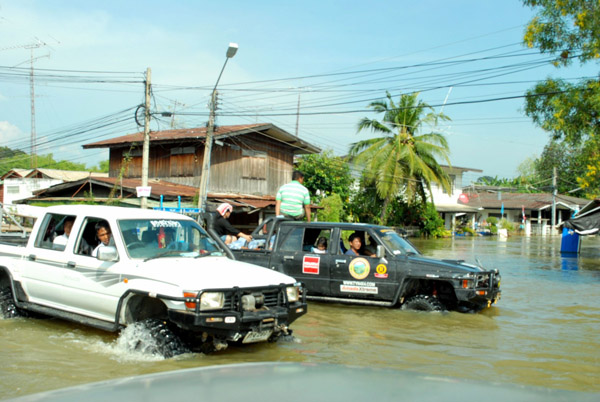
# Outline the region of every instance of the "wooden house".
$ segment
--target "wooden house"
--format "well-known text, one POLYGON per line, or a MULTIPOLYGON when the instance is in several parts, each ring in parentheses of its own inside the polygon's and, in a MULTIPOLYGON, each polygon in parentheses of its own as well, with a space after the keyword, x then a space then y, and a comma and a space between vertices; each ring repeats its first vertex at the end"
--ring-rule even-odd
MULTIPOLYGON (((274 195, 280 186, 290 181, 294 155, 302 154, 319 153, 320 149, 271 124, 250 124, 246 125, 220 126, 215 129, 211 160, 210 180, 208 186, 208 192, 259 195, 274 195)), ((148 177, 196 187, 200 184, 206 134, 206 127, 200 128, 166 130, 150 133, 149 170, 148 177)), ((142 171, 142 155, 143 133, 136 133, 84 145, 84 149, 99 148, 109 148, 110 154, 109 177, 118 177, 121 169, 125 165, 123 178, 140 178, 142 171)))
MULTIPOLYGON (((215 129, 210 164, 210 173, 207 191, 209 210, 215 208, 216 204, 225 201, 248 212, 259 209, 263 212, 272 212, 275 202, 274 197, 279 187, 290 181, 293 168, 294 156, 321 152, 319 148, 304 141, 272 124, 259 123, 242 125, 220 126, 215 129)), ((198 188, 201 178, 207 127, 198 128, 165 130, 150 133, 149 163, 148 176, 150 184, 154 180, 165 181, 198 188)), ((109 178, 117 178, 123 171, 123 179, 140 179, 142 171, 142 158, 143 132, 123 136, 83 145, 84 149, 101 148, 109 148, 109 178)))

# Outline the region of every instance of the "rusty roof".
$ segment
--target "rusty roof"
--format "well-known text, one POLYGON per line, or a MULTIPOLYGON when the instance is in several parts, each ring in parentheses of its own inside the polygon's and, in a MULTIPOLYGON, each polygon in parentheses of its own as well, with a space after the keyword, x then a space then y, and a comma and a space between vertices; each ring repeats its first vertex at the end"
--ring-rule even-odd
MULTIPOLYGON (((152 186, 152 192, 156 197, 160 197, 160 195, 175 197, 179 196, 186 197, 194 197, 198 190, 197 187, 193 187, 162 180, 148 180, 148 186, 152 186)), ((142 186, 141 179, 133 178, 122 179, 123 188, 127 188, 135 192, 137 186, 142 186)), ((107 177, 105 178, 94 178, 95 181, 107 183, 113 186, 117 183, 121 184, 118 178, 113 178, 107 177)))
MULTIPOLYGON (((286 144, 294 149, 296 153, 316 153, 321 152, 319 148, 302 140, 299 138, 272 124, 266 123, 222 126, 215 127, 214 134, 215 139, 230 137, 253 133, 258 133, 286 144)), ((206 127, 197 127, 199 128, 176 129, 150 132, 150 144, 176 143, 180 143, 184 140, 192 141, 195 140, 204 140, 208 131, 206 127)), ((83 145, 83 149, 121 147, 143 142, 143 132, 139 132, 83 145)))
MULTIPOLYGON (((136 197, 136 187, 141 186, 141 179, 129 178, 123 179, 122 182, 117 178, 97 177, 92 177, 73 182, 58 184, 45 189, 39 190, 34 192, 35 199, 45 199, 52 198, 54 195, 67 189, 72 189, 73 195, 69 198, 85 198, 82 189, 86 189, 87 184, 100 185, 110 188, 116 185, 122 186, 125 198, 136 197)), ((244 194, 216 193, 208 193, 209 201, 216 203, 228 202, 235 207, 249 207, 255 209, 259 209, 276 205, 275 196, 261 196, 244 194)), ((167 200, 176 200, 179 195, 188 202, 197 194, 199 188, 161 180, 149 180, 147 185, 152 187, 152 192, 149 199, 159 200, 161 195, 167 200)))
MULTIPOLYGON (((116 185, 122 186, 123 190, 130 193, 136 193, 136 187, 141 185, 141 179, 131 179, 127 178, 123 179, 107 177, 90 177, 80 180, 59 184, 33 192, 36 198, 45 198, 59 192, 62 192, 66 190, 73 189, 73 193, 72 198, 83 197, 82 189, 89 183, 106 187, 112 187, 116 185)), ((159 199, 161 194, 171 199, 177 198, 179 196, 193 198, 198 190, 194 187, 178 184, 162 180, 149 180, 148 185, 152 187, 152 193, 149 198, 159 199)))

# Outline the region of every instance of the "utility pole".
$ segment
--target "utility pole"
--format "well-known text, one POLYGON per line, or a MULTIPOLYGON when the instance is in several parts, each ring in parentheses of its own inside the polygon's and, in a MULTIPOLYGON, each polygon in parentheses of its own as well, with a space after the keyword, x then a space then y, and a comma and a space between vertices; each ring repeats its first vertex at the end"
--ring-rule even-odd
MULTIPOLYGON (((30 79, 30 94, 31 124, 31 167, 35 169, 37 166, 37 155, 35 117, 35 102, 34 79, 34 69, 33 62, 44 57, 49 57, 49 54, 35 58, 33 52, 35 49, 49 45, 36 37, 36 43, 0 48, 0 51, 4 50, 24 48, 25 49, 30 49, 30 73, 29 71, 30 79)), ((12 67, 16 67, 27 62, 25 61, 12 67)))
POLYGON ((216 103, 217 95, 217 91, 214 89, 211 95, 209 118, 206 137, 202 169, 202 173, 200 185, 200 189, 198 205, 200 212, 205 212, 208 188, 208 184, 210 172, 212 145, 213 141, 216 103))
POLYGON ((181 103, 175 100, 174 102, 173 100, 173 109, 171 119, 170 127, 171 129, 175 129, 176 127, 176 120, 175 122, 176 110, 177 106, 185 106, 185 104, 183 103, 181 103))
POLYGON ((35 120, 35 101, 34 82, 33 51, 34 47, 31 47, 30 52, 30 87, 31 109, 31 167, 35 170, 37 167, 36 133, 35 120))
MULTIPOLYGON (((149 146, 150 140, 150 99, 151 77, 151 69, 148 67, 146 73, 145 90, 144 136, 142 159, 142 187, 148 187, 149 146)), ((146 195, 141 197, 140 207, 143 209, 147 209, 147 199, 146 195)))
POLYGON ((556 222, 556 206, 557 184, 557 170, 555 166, 553 169, 553 174, 552 185, 553 189, 552 210, 552 216, 551 227, 552 235, 554 235, 556 222))

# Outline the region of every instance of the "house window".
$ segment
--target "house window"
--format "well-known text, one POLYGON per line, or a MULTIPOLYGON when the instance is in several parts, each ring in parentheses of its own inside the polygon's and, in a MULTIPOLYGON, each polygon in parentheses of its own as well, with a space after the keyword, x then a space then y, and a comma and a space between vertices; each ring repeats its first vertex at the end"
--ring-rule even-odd
POLYGON ((266 180, 267 166, 267 154, 266 152, 243 149, 242 152, 242 170, 243 178, 253 179, 266 180))
POLYGON ((187 147, 175 147, 170 150, 171 155, 176 155, 191 154, 195 154, 195 147, 193 146, 189 146, 187 147))
MULTIPOLYGON (((454 191, 454 187, 456 182, 456 175, 448 175, 448 176, 450 180, 450 187, 451 191, 450 193, 451 195, 454 191)), ((444 188, 443 192, 444 194, 448 194, 444 188)))
POLYGON ((19 194, 19 186, 7 186, 7 193, 10 194, 19 194))
POLYGON ((123 151, 123 157, 125 157, 128 155, 131 157, 142 157, 142 148, 134 148, 130 150, 128 151, 130 152, 125 151, 124 153, 123 151))

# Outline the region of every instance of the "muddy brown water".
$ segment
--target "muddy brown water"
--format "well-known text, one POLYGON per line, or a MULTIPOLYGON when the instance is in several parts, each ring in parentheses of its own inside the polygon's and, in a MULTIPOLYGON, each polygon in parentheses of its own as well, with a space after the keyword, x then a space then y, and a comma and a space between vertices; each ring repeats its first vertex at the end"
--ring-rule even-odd
POLYGON ((478 314, 412 312, 375 307, 317 303, 309 303, 309 313, 293 324, 295 339, 275 344, 258 344, 235 347, 211 355, 189 354, 166 360, 129 351, 125 344, 137 335, 119 336, 58 320, 44 319, 0 319, 0 399, 86 383, 122 377, 203 366, 265 361, 327 363, 384 368, 481 381, 593 392, 600 392, 600 238, 585 238, 579 257, 566 257, 559 254, 560 238, 514 237, 502 242, 494 238, 466 238, 412 241, 424 254, 438 258, 455 258, 473 262, 477 258, 486 267, 500 269, 502 276, 502 299, 497 305, 478 314))

